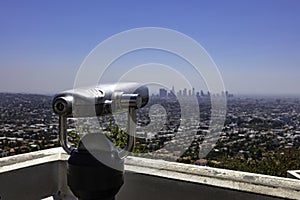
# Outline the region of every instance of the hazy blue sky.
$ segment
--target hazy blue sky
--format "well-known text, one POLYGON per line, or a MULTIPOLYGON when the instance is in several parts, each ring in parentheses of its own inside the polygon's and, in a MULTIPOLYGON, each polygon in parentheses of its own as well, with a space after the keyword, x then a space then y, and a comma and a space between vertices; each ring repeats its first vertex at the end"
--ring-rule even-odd
POLYGON ((0 92, 18 92, 51 93, 72 87, 76 73, 80 65, 89 52, 100 42, 114 34, 133 28, 150 26, 170 28, 181 32, 195 39, 207 50, 217 65, 224 80, 225 86, 228 90, 234 93, 251 94, 300 94, 300 0, 218 1, 195 1, 96 1, 30 1, 0 0, 0 92))

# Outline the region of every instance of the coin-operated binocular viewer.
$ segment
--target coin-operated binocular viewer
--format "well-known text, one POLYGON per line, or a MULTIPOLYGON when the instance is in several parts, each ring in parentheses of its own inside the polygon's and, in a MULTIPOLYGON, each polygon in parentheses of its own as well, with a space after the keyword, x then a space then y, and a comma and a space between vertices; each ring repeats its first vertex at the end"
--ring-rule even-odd
POLYGON ((135 142, 136 110, 146 105, 149 98, 148 88, 137 83, 118 83, 116 84, 106 84, 93 87, 75 89, 62 92, 56 95, 53 100, 53 110, 59 117, 59 135, 60 143, 63 148, 70 156, 68 163, 67 179, 68 185, 76 197, 83 200, 113 200, 116 195, 123 184, 124 180, 123 173, 124 167, 124 163, 123 159, 133 150, 135 142), (69 145, 67 139, 67 118, 77 118, 101 116, 128 112, 127 127, 127 143, 124 149, 119 151, 103 134, 90 133, 81 138, 77 149, 69 145))

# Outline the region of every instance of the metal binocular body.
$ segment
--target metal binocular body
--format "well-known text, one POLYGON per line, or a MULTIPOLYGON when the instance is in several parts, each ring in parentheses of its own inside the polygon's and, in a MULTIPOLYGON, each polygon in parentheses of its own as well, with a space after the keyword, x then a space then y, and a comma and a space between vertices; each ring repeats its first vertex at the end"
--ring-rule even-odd
POLYGON ((76 118, 100 116, 109 115, 128 112, 127 131, 128 138, 126 148, 120 153, 120 157, 123 158, 127 155, 126 152, 130 152, 134 148, 135 138, 136 114, 136 110, 146 105, 149 99, 149 92, 147 87, 137 83, 127 83, 105 84, 92 87, 78 88, 61 92, 56 95, 53 100, 53 109, 56 114, 59 115, 59 130, 60 144, 69 155, 73 149, 67 142, 67 118, 76 118))

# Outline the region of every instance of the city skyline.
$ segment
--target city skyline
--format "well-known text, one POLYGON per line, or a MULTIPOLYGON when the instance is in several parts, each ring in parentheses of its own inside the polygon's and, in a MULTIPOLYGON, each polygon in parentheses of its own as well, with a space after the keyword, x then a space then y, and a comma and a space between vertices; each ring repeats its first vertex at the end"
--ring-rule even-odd
POLYGON ((218 95, 229 97, 233 97, 233 94, 229 93, 229 91, 223 91, 219 93, 211 93, 202 89, 198 90, 193 87, 189 89, 187 88, 185 88, 177 89, 177 91, 173 85, 171 89, 159 88, 160 89, 156 92, 153 92, 152 90, 152 95, 156 95, 160 97, 167 97, 174 96, 174 95, 179 97, 182 96, 187 96, 206 97, 210 97, 211 95, 216 96, 220 96, 218 95))
MULTIPOLYGON (((76 74, 87 55, 101 42, 115 34, 134 28, 145 27, 161 27, 176 30, 192 38, 203 46, 216 64, 224 81, 225 89, 235 94, 282 95, 299 95, 300 73, 300 2, 296 0, 282 1, 278 0, 254 1, 193 1, 187 2, 161 1, 141 2, 137 1, 119 2, 47 1, 5 1, 0 1, 0 23, 1 27, 0 40, 0 64, 1 68, 0 79, 0 92, 14 92, 51 94, 73 87, 76 74)), ((175 68, 192 73, 183 65, 179 65, 175 68)))

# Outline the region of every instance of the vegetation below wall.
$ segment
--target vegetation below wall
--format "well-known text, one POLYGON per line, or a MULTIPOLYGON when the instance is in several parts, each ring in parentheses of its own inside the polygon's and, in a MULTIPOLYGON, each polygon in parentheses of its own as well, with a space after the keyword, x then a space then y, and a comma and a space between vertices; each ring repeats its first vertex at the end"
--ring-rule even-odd
POLYGON ((208 160, 208 166, 228 169, 256 173, 264 174, 268 175, 286 177, 288 170, 300 170, 300 150, 295 149, 291 148, 289 149, 276 150, 274 153, 266 153, 263 159, 246 160, 238 157, 230 157, 226 154, 216 158, 212 158, 208 160))

